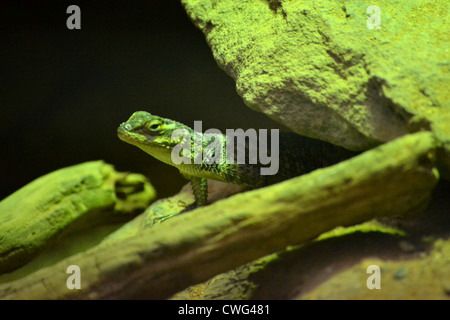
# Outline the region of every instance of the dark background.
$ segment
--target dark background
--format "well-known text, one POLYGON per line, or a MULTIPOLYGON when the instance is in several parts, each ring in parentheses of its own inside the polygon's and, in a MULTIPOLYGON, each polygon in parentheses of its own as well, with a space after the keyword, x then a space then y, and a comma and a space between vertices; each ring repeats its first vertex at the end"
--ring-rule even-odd
POLYGON ((1 72, 0 95, 0 200, 39 176, 57 169, 86 161, 102 159, 114 165, 117 170, 144 173, 157 188, 159 196, 166 196, 177 191, 187 181, 180 177, 177 170, 154 159, 137 148, 120 141, 116 134, 117 127, 135 111, 143 110, 193 126, 193 120, 203 120, 203 130, 209 129, 279 127, 264 116, 247 108, 235 91, 235 82, 217 66, 203 35, 191 22, 178 0, 140 1, 92 1, 0 1, 0 68, 1 72), (70 30, 66 28, 67 8, 72 3, 81 8, 81 30, 70 30))

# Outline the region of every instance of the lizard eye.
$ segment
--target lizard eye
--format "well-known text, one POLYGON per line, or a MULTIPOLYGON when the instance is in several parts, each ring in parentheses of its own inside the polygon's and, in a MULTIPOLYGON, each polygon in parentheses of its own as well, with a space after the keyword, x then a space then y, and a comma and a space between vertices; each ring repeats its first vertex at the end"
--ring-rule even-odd
POLYGON ((160 128, 160 124, 161 126, 160 122, 151 122, 148 126, 148 128, 152 131, 158 131, 160 128))

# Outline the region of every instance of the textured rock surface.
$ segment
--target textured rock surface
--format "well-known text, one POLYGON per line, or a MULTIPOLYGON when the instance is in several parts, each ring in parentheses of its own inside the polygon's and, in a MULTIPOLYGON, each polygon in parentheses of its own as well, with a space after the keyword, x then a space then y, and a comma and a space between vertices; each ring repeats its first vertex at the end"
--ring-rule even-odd
POLYGON ((408 260, 404 261, 393 261, 377 259, 372 257, 363 260, 346 270, 339 273, 331 279, 327 281, 302 297, 306 299, 349 299, 450 299, 450 241, 440 239, 434 243, 433 248, 427 253, 423 253, 420 255, 409 255, 408 260), (374 265, 380 268, 380 289, 367 289, 366 282, 371 273, 367 274, 367 268, 374 265))
POLYGON ((179 292, 171 299, 450 299, 450 239, 450 217, 447 209, 450 204, 448 197, 449 182, 442 181, 434 192, 432 204, 423 214, 405 219, 371 221, 352 227, 339 227, 320 236, 317 240, 303 246, 293 247, 280 253, 267 256, 217 276, 208 281, 179 292), (366 282, 370 275, 366 268, 372 264, 380 267, 380 289, 367 289, 366 282))
POLYGON ((448 6, 446 1, 417 0, 405 2, 396 0, 379 4, 381 12, 381 29, 369 29, 367 8, 374 3, 367 1, 340 1, 322 0, 316 1, 274 0, 268 1, 236 0, 181 0, 188 14, 196 25, 203 31, 219 66, 235 79, 238 92, 249 107, 262 112, 300 134, 328 141, 352 149, 364 149, 406 133, 426 128, 449 112, 449 87, 450 79, 448 53, 449 41, 446 21, 448 6))
POLYGON ((129 219, 139 211, 143 210, 156 196, 155 191, 146 178, 140 174, 121 173, 114 170, 113 166, 100 161, 92 161, 58 170, 36 179, 0 202, 0 273, 11 271, 23 265, 33 259, 60 236, 64 232, 79 230, 97 225, 108 224, 129 219))

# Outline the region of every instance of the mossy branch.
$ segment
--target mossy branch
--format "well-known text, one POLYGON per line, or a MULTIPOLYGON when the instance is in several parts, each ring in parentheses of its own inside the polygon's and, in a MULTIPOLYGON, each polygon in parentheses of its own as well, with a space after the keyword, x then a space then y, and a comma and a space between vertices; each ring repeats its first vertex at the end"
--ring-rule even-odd
POLYGON ((190 212, 176 216, 136 236, 98 246, 16 281, 0 285, 0 297, 8 299, 26 298, 45 299, 73 298, 78 299, 132 298, 166 298, 190 285, 204 281, 218 274, 268 254, 282 250, 287 246, 304 243, 337 226, 353 225, 378 217, 402 215, 424 207, 437 178, 434 168, 435 141, 431 133, 419 133, 406 136, 367 152, 345 162, 269 187, 240 194, 190 212), (70 290, 66 287, 67 267, 74 264, 81 268, 81 290, 70 290))

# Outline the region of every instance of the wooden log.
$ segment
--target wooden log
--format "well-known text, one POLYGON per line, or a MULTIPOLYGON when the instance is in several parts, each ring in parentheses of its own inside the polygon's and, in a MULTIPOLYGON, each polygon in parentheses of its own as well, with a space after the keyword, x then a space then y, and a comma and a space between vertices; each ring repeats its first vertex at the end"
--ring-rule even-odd
POLYGON ((166 298, 185 287, 207 280, 213 276, 268 254, 280 251, 290 245, 297 245, 313 239, 322 233, 339 226, 354 225, 373 218, 408 214, 424 208, 429 198, 430 192, 437 181, 437 172, 434 168, 434 160, 437 144, 431 133, 423 132, 403 137, 344 162, 268 187, 236 195, 207 206, 174 217, 133 237, 114 242, 109 242, 68 258, 50 267, 43 269, 16 281, 0 285, 0 297, 6 299, 61 299, 150 298, 159 299, 166 298), (66 270, 69 265, 79 265, 81 272, 81 290, 66 288, 67 276, 66 270))
POLYGON ((53 241, 64 232, 93 225, 129 220, 138 212, 143 210, 156 196, 155 190, 143 175, 120 172, 115 171, 113 166, 102 161, 92 161, 57 170, 38 178, 12 194, 0 202, 0 274, 11 271, 30 261, 46 248, 53 241))

